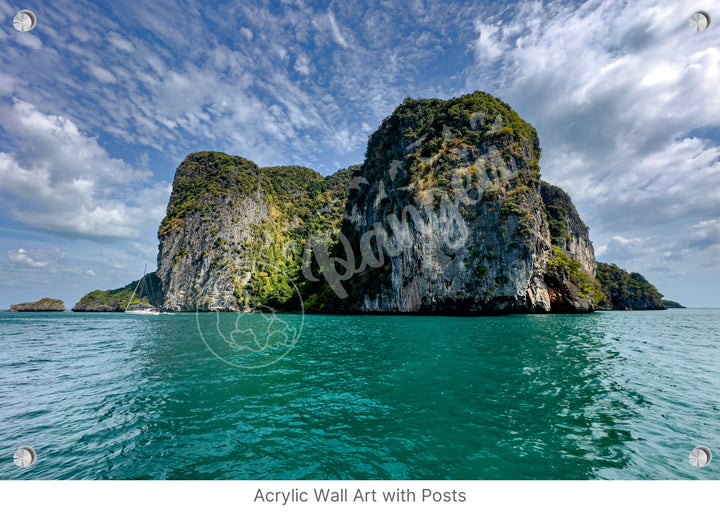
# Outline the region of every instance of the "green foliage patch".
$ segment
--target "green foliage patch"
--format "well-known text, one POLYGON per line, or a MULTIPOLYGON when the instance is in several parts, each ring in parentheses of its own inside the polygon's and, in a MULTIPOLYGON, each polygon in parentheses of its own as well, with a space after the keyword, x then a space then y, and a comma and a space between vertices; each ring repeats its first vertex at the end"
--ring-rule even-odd
POLYGON ((212 202, 231 193, 242 194, 249 194, 258 189, 259 181, 259 171, 257 165, 243 158, 218 152, 200 152, 191 154, 178 167, 173 184, 173 190, 165 217, 158 230, 158 235, 161 239, 179 226, 184 218, 189 213, 197 211, 204 213, 212 202))
MULTIPOLYGON (((125 309, 130 300, 140 279, 132 282, 121 288, 110 290, 95 290, 83 296, 78 303, 78 305, 91 308, 116 302, 119 304, 119 310, 125 309)), ((153 305, 156 300, 152 300, 147 293, 143 293, 142 297, 137 296, 141 293, 137 293, 133 299, 133 303, 141 303, 147 305, 153 305)), ((146 275, 147 280, 146 285, 150 282, 156 282, 156 278, 153 273, 146 275)))
POLYGON ((615 264, 609 264, 598 262, 596 276, 614 309, 651 308, 664 308, 662 301, 662 294, 658 292, 657 288, 649 282, 640 273, 630 273, 615 264))
POLYGON ((553 245, 552 247, 553 257, 548 261, 547 265, 555 270, 558 274, 567 276, 579 289, 578 296, 582 298, 591 297, 594 304, 597 305, 605 302, 607 297, 600 283, 596 278, 581 269, 581 264, 567 255, 559 246, 553 245))

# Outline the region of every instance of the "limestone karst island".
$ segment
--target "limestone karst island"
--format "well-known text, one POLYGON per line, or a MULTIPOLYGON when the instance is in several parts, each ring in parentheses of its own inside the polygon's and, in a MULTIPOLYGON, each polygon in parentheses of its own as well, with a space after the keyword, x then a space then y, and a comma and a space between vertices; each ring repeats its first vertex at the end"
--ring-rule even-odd
MULTIPOLYGON (((177 168, 166 216, 160 225, 157 270, 144 277, 152 295, 147 301, 167 311, 234 311, 262 305, 281 310, 303 310, 307 312, 483 314, 564 312, 585 313, 600 309, 664 309, 660 293, 639 274, 627 272, 615 265, 597 263, 588 230, 566 192, 541 180, 539 165, 541 150, 537 132, 505 103, 485 93, 477 92, 454 99, 406 99, 370 137, 364 162, 325 177, 307 167, 291 166, 261 168, 249 160, 216 152, 190 154, 177 168)), ((137 283, 111 291, 92 291, 73 307, 74 311, 122 311, 137 283)))
POLYGON ((27 302, 11 305, 10 309, 6 312, 61 312, 66 310, 65 306, 62 300, 49 298, 46 297, 34 302, 27 302))

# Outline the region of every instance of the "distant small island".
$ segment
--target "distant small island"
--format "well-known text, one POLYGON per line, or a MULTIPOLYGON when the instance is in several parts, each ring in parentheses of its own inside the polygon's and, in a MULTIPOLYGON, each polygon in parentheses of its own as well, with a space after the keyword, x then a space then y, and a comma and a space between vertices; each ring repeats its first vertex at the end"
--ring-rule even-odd
POLYGON ((46 297, 34 302, 28 302, 11 305, 10 309, 6 312, 62 312, 66 310, 63 300, 48 298, 46 297))

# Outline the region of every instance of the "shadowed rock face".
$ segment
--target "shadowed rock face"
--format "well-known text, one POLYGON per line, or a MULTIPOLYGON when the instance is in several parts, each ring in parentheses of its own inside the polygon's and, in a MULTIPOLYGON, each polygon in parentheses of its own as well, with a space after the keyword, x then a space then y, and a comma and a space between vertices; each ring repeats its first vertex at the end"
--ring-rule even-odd
POLYGON ((343 234, 354 236, 354 255, 380 255, 379 240, 387 243, 381 264, 363 271, 343 284, 349 296, 333 305, 338 310, 369 312, 474 313, 535 312, 585 312, 593 310, 595 259, 587 228, 580 219, 567 194, 539 180, 540 147, 535 130, 505 104, 488 95, 479 92, 448 101, 432 100, 406 100, 371 137, 360 174, 352 179, 343 234), (361 236, 375 233, 369 240, 373 253, 363 253, 361 236), (557 208, 551 229, 546 202, 557 208), (392 249, 402 243, 403 251, 393 257, 392 249), (563 229, 562 238, 553 238, 553 234, 563 229), (581 275, 587 282, 577 281, 581 275))
POLYGON ((542 181, 540 190, 546 215, 547 216, 552 244, 558 246, 571 257, 579 261, 591 275, 596 276, 596 265, 593 245, 589 238, 589 228, 585 225, 571 200, 570 196, 561 189, 542 181))
POLYGON ((451 100, 405 100, 370 138, 364 163, 326 178, 304 167, 261 168, 243 158, 217 153, 196 153, 187 157, 177 170, 167 214, 159 230, 158 276, 165 310, 236 310, 259 304, 280 308, 298 308, 292 297, 295 288, 301 292, 308 311, 439 313, 591 312, 600 292, 594 277, 596 265, 588 232, 566 193, 539 180, 540 147, 535 130, 506 105, 488 94, 478 92, 451 100))
POLYGON ((61 312, 66 310, 66 309, 62 300, 47 298, 41 298, 43 299, 33 302, 29 302, 12 305, 11 306, 8 312, 61 312))

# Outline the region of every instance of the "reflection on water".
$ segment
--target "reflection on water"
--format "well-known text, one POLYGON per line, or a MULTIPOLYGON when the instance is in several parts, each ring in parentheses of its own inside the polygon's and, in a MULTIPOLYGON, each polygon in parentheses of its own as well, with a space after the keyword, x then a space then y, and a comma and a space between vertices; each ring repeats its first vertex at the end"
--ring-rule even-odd
POLYGON ((9 451, 26 443, 38 451, 38 463, 28 470, 0 461, 0 478, 213 479, 489 479, 718 478, 716 469, 693 469, 685 459, 697 440, 711 447, 720 441, 716 418, 720 343, 708 337, 708 325, 718 325, 718 311, 652 314, 533 315, 490 318, 307 316, 302 334, 290 354, 266 368, 251 370, 230 366, 214 357, 199 338, 194 314, 136 318, 119 315, 0 315, 0 326, 7 343, 0 351, 0 439, 9 451), (692 365, 704 350, 707 357, 690 381, 677 376, 677 369, 692 365))

